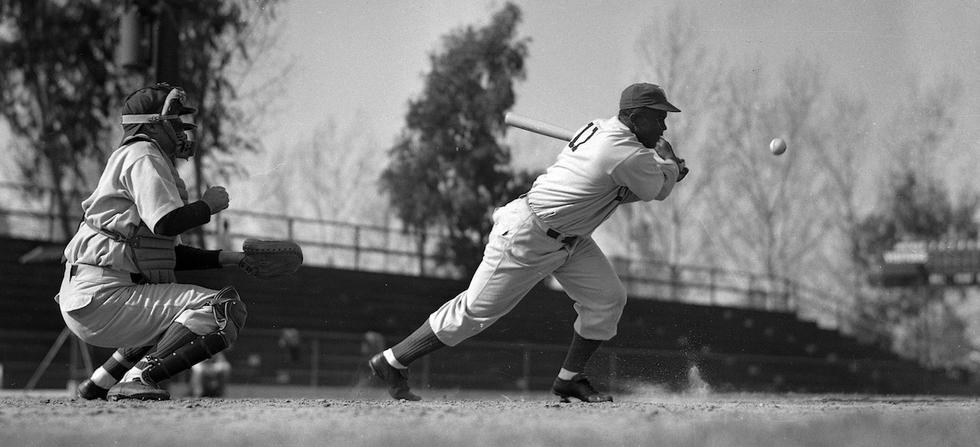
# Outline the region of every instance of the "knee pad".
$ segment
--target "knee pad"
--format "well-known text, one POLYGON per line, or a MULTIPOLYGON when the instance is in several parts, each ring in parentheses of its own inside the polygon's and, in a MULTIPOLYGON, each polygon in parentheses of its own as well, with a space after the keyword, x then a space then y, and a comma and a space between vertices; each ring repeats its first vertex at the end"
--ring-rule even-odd
POLYGON ((234 287, 229 286, 220 290, 211 300, 211 305, 214 313, 214 317, 218 327, 218 333, 222 333, 228 345, 233 343, 237 339, 239 331, 244 327, 247 315, 247 309, 234 287))
POLYGON ((225 287, 209 299, 204 309, 189 309, 184 311, 175 322, 174 327, 179 328, 173 333, 178 335, 174 337, 175 348, 166 355, 155 355, 150 361, 150 366, 142 372, 142 377, 152 383, 157 383, 191 367, 196 364, 227 348, 237 340, 240 329, 244 326, 247 312, 234 287, 225 287))
POLYGON ((213 309, 210 305, 206 305, 202 308, 192 309, 186 309, 180 313, 174 321, 186 328, 196 335, 206 335, 218 331, 219 327, 213 309))

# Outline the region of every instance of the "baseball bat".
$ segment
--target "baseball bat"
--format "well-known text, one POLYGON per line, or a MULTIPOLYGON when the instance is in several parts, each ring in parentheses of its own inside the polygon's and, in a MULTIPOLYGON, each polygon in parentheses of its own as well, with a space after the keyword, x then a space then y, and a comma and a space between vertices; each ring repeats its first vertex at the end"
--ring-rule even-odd
POLYGON ((524 116, 515 113, 509 112, 505 114, 504 121, 507 125, 525 130, 534 133, 551 137, 564 141, 570 141, 573 137, 573 132, 567 129, 548 123, 524 116))

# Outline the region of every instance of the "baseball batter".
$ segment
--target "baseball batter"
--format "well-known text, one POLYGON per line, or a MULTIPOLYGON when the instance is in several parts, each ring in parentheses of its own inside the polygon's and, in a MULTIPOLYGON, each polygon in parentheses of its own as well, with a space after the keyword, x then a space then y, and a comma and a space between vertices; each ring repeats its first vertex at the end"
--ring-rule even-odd
POLYGON ((587 362, 603 341, 614 338, 626 300, 626 292, 605 255, 592 238, 592 232, 622 204, 638 201, 664 200, 687 172, 684 161, 675 155, 670 145, 662 137, 668 112, 681 112, 667 100, 664 89, 654 84, 639 83, 628 86, 621 94, 619 115, 606 119, 598 119, 581 128, 562 150, 555 163, 538 177, 529 191, 493 213, 493 225, 483 258, 467 289, 435 311, 416 331, 394 346, 375 355, 369 363, 375 375, 386 383, 390 395, 395 399, 420 400, 407 384, 407 366, 415 360, 445 346, 454 346, 487 328, 515 307, 535 284, 552 274, 573 301, 577 316, 569 349, 551 390, 566 403, 571 396, 587 403, 611 401, 612 397, 595 390, 583 373, 587 362))
POLYGON ((112 153, 93 193, 82 202, 84 218, 65 250, 66 268, 59 294, 55 297, 67 327, 82 340, 93 345, 120 348, 78 388, 79 396, 86 399, 169 399, 169 394, 156 384, 221 351, 234 342, 246 319, 246 308, 232 286, 220 290, 175 283, 174 270, 210 268, 240 264, 243 253, 204 250, 180 244, 179 234, 208 222, 211 216, 228 207, 230 198, 223 187, 210 187, 199 201, 188 203, 188 193, 176 169, 176 159, 187 159, 194 155, 194 144, 187 134, 197 126, 184 122, 179 118, 196 110, 185 105, 184 90, 161 83, 135 92, 126 99, 122 113, 124 136, 121 146, 112 153))

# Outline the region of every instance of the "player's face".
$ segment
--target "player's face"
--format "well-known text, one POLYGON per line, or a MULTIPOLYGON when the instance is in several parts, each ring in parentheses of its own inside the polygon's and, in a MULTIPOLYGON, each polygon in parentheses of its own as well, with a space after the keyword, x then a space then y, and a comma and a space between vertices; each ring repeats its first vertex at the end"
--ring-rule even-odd
POLYGON ((194 129, 189 129, 183 130, 182 123, 193 123, 193 119, 189 115, 180 116, 180 120, 175 120, 172 124, 177 132, 178 142, 177 157, 186 160, 190 158, 196 154, 196 135, 194 129))
POLYGON ((667 116, 667 111, 651 109, 642 109, 633 114, 633 123, 638 140, 645 146, 650 148, 654 147, 667 128, 665 121, 667 116))

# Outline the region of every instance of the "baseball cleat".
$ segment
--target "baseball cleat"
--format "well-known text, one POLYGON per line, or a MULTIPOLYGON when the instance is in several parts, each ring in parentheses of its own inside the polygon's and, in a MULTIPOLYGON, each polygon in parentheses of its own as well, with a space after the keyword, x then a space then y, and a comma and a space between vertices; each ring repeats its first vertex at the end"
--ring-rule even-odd
POLYGON ((131 381, 121 382, 112 388, 108 394, 108 399, 113 401, 125 399, 148 400, 158 400, 156 401, 170 400, 171 397, 169 392, 154 384, 145 383, 142 379, 138 378, 131 381))
POLYGON ((570 380, 564 380, 557 377, 553 383, 552 392, 561 398, 561 402, 566 403, 570 402, 569 397, 574 397, 586 403, 613 402, 612 396, 602 394, 594 389, 584 374, 578 374, 570 380))
POLYGON ((87 400, 107 400, 108 390, 97 385, 90 379, 86 379, 77 386, 76 393, 76 397, 87 400))
POLYGON ((421 397, 411 392, 407 380, 407 370, 402 370, 395 368, 388 363, 383 354, 379 353, 372 357, 368 364, 375 376, 387 385, 387 390, 390 396, 397 400, 420 401, 421 397))

